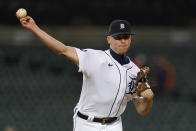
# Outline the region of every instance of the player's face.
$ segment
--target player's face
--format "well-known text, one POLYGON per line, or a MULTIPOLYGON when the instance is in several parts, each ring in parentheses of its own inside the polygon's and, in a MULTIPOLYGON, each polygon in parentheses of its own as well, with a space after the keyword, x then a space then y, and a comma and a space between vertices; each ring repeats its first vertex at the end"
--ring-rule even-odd
POLYGON ((110 45, 110 48, 114 51, 119 54, 125 54, 128 50, 130 46, 131 40, 131 35, 129 34, 119 34, 121 35, 111 36, 107 36, 107 40, 110 45))

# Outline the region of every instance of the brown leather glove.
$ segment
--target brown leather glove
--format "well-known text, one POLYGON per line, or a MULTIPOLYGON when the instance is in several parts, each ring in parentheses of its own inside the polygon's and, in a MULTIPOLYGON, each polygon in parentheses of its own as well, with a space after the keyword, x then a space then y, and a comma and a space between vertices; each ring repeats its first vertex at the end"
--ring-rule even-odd
POLYGON ((145 90, 150 88, 148 80, 148 76, 150 72, 150 68, 146 66, 145 66, 141 68, 140 72, 138 72, 136 79, 136 92, 138 96, 141 96, 141 92, 143 92, 145 90))

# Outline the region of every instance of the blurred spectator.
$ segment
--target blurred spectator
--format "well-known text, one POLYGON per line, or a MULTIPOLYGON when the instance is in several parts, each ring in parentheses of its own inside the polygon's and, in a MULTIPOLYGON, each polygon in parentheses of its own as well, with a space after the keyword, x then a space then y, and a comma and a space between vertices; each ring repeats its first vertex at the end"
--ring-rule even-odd
POLYGON ((171 92, 172 92, 175 82, 176 78, 176 74, 174 65, 167 60, 167 59, 162 56, 158 56, 153 59, 154 61, 154 65, 152 69, 152 78, 151 82, 152 88, 155 93, 156 96, 162 96, 171 92))
POLYGON ((139 54, 135 55, 135 57, 133 58, 133 62, 140 68, 144 66, 146 63, 147 57, 143 54, 139 54))

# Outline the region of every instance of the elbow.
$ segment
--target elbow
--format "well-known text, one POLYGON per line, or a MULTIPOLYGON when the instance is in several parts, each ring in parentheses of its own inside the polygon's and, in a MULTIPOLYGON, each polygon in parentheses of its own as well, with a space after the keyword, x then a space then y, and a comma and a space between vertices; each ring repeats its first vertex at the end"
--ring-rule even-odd
POLYGON ((66 50, 64 49, 60 50, 54 50, 54 52, 58 55, 65 56, 66 52, 65 54, 66 50))
POLYGON ((63 51, 55 50, 57 51, 53 51, 58 55, 64 56, 64 52, 63 51))

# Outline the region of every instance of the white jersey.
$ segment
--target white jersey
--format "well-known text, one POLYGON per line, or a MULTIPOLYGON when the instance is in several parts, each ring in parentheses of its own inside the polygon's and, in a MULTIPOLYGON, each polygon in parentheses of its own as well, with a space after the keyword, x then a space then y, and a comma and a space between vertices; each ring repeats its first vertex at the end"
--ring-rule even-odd
POLYGON ((87 49, 83 50, 76 48, 76 50, 79 60, 79 72, 83 72, 83 82, 81 94, 79 101, 77 105, 77 109, 82 113, 89 116, 102 117, 119 117, 124 111, 129 100, 128 96, 132 96, 132 95, 135 90, 135 79, 140 69, 130 60, 128 64, 122 65, 117 62, 111 55, 109 50, 103 51, 99 50, 87 49))

